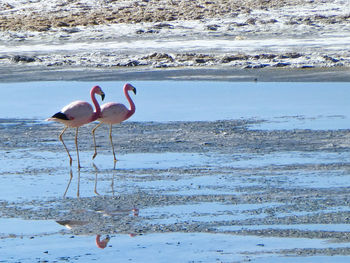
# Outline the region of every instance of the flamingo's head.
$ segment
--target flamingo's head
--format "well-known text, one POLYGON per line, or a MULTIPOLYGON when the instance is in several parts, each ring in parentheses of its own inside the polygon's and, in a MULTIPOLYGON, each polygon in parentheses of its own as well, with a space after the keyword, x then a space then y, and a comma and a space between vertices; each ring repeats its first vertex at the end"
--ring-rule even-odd
POLYGON ((100 86, 94 86, 93 88, 93 92, 101 96, 102 101, 104 100, 105 96, 105 94, 102 90, 100 86))
POLYGON ((132 85, 128 83, 126 84, 125 85, 125 89, 128 91, 133 91, 136 96, 136 88, 132 85))

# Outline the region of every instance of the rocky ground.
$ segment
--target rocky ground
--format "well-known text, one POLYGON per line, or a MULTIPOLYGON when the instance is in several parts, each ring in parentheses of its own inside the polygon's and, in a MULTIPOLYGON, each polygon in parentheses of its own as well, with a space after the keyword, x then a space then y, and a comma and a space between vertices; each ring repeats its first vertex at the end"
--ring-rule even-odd
MULTIPOLYGON (((220 18, 237 16, 240 13, 250 13, 254 10, 266 10, 272 8, 279 8, 289 6, 299 6, 305 3, 312 3, 316 1, 304 1, 266 0, 232 1, 222 0, 208 1, 162 0, 149 0, 139 1, 135 0, 103 1, 89 1, 75 0, 73 1, 51 1, 49 4, 42 1, 25 1, 25 3, 13 1, 4 1, 0 6, 1 10, 3 14, 0 19, 1 26, 1 30, 8 30, 15 31, 20 30, 45 31, 55 27, 70 27, 107 24, 122 23, 161 22, 166 22, 182 20, 198 20, 210 18, 220 18)), ((348 18, 346 17, 333 17, 331 22, 335 23, 348 18)), ((246 22, 251 24, 258 21, 252 20, 246 22)), ((270 23, 276 22, 271 19, 270 23)))
POLYGON ((2 50, 0 54, 0 65, 5 66, 23 65, 35 68, 34 66, 57 68, 111 68, 118 69, 125 68, 131 71, 136 67, 143 69, 148 68, 175 68, 184 67, 197 68, 222 66, 226 68, 244 69, 279 68, 299 68, 303 69, 331 67, 348 68, 350 64, 350 56, 347 45, 350 36, 348 26, 350 15, 347 1, 340 0, 326 1, 317 0, 281 1, 276 0, 266 1, 183 1, 177 0, 145 1, 53 1, 47 3, 43 1, 27 1, 7 0, 0 5, 0 30, 2 50))

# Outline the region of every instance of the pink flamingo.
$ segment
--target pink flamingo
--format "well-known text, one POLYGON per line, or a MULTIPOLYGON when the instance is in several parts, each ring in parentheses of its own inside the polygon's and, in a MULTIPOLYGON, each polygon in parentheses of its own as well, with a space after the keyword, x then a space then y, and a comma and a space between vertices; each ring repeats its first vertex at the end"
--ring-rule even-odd
POLYGON ((117 159, 116 160, 115 153, 112 138, 112 125, 119 123, 126 120, 132 116, 135 112, 135 105, 129 95, 128 91, 133 91, 136 96, 136 88, 131 85, 131 84, 126 83, 123 89, 126 97, 130 105, 130 110, 124 104, 111 102, 101 105, 101 116, 97 120, 101 122, 97 126, 93 128, 92 132, 95 152, 93 156, 93 160, 97 154, 95 136, 95 130, 103 123, 110 124, 109 134, 110 142, 111 142, 114 159, 114 163, 116 163, 117 159))
POLYGON ((64 107, 61 111, 55 114, 51 118, 45 119, 48 121, 54 121, 59 122, 64 124, 65 126, 61 133, 60 132, 59 138, 63 145, 67 153, 70 160, 70 165, 72 165, 72 159, 68 149, 65 144, 62 138, 64 133, 68 127, 76 128, 75 142, 77 154, 78 168, 81 168, 80 164, 78 146, 77 140, 78 136, 78 128, 83 125, 96 120, 100 116, 101 110, 99 104, 95 98, 95 94, 101 95, 102 100, 104 99, 105 95, 101 88, 99 86, 95 86, 91 89, 90 93, 92 101, 95 107, 95 112, 92 107, 88 102, 80 101, 76 101, 72 102, 64 107))

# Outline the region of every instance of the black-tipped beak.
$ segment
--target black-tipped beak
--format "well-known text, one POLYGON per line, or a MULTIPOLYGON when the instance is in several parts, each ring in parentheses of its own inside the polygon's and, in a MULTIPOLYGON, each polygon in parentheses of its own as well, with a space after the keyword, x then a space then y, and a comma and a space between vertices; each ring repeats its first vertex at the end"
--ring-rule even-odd
POLYGON ((101 97, 102 101, 103 101, 105 97, 105 93, 103 92, 101 92, 101 97))
POLYGON ((133 91, 136 96, 136 88, 134 86, 132 90, 133 91))

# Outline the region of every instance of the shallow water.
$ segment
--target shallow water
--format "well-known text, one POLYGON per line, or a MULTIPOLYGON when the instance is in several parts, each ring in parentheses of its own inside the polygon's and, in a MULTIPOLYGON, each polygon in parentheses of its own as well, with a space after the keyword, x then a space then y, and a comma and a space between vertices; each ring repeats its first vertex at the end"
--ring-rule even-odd
MULTIPOLYGON (((350 210, 347 204, 348 189, 350 185, 349 154, 346 138, 337 133, 342 140, 331 147, 327 145, 293 148, 276 134, 276 144, 282 144, 286 148, 271 148, 267 151, 259 151, 259 141, 252 145, 257 151, 245 147, 227 152, 214 151, 186 152, 166 151, 154 152, 150 149, 138 152, 125 152, 117 154, 118 161, 114 170, 108 139, 103 142, 101 132, 99 153, 93 162, 91 147, 86 145, 80 152, 81 170, 77 171, 75 164, 76 159, 71 136, 67 134, 67 144, 73 156, 74 166, 70 170, 66 153, 56 137, 34 138, 33 142, 19 143, 9 140, 9 149, 0 151, 0 262, 19 262, 48 261, 86 262, 107 261, 117 258, 122 262, 165 262, 171 256, 179 262, 247 262, 328 262, 330 258, 339 262, 348 262, 347 253, 340 252, 333 256, 322 251, 310 256, 305 252, 297 257, 296 249, 318 249, 349 248, 347 237, 339 243, 322 236, 324 231, 347 236, 349 229, 346 219, 350 210), (54 221, 78 216, 91 220, 88 231, 68 230, 54 221), (95 246, 95 234, 102 229, 113 238, 103 251, 95 246), (239 233, 241 231, 262 231, 263 236, 239 233), (149 196, 166 201, 148 203, 149 196), (300 236, 287 238, 290 229, 300 236), (279 236, 270 236, 269 229, 279 232, 279 236), (138 216, 131 212, 136 206, 138 210, 138 216), (311 232, 311 237, 303 235, 305 231, 311 232), (36 146, 43 139, 45 146, 36 146)), ((155 81, 134 83, 138 92, 134 98, 138 111, 129 121, 145 122, 200 121, 240 119, 267 120, 247 127, 251 129, 347 129, 350 115, 348 100, 347 83, 256 83, 155 81)), ((42 121, 73 99, 89 100, 88 90, 97 83, 69 82, 32 82, 28 83, 0 84, 0 90, 6 99, 1 106, 2 116, 1 126, 18 136, 27 129, 34 129, 36 124, 53 125, 42 121), (13 118, 32 119, 15 124, 13 118)), ((108 101, 125 101, 122 94, 122 82, 100 82, 108 101)), ((226 136, 219 124, 211 136, 226 136)), ((333 136, 332 131, 324 136, 333 136)), ((43 133, 32 133, 39 137, 43 133)))
MULTIPOLYGON (((208 121, 229 119, 252 118, 268 120, 269 122, 257 126, 258 128, 271 129, 310 128, 315 129, 336 129, 347 128, 350 116, 350 95, 348 91, 349 83, 344 82, 334 83, 292 83, 287 82, 279 83, 253 82, 168 81, 136 81, 132 83, 137 89, 137 95, 132 97, 136 104, 137 110, 131 121, 208 121)), ((78 100, 90 101, 89 90, 94 85, 100 85, 106 93, 106 101, 115 101, 127 103, 122 92, 123 82, 101 82, 97 83, 85 82, 73 82, 54 81, 48 82, 11 83, 0 84, 0 91, 5 99, 1 106, 1 118, 34 118, 42 120, 54 114, 71 101, 78 100)))
POLYGON ((258 186, 266 173, 266 169, 276 168, 281 169, 288 164, 296 167, 292 170, 280 171, 276 176, 268 178, 269 184, 292 189, 296 187, 311 188, 350 187, 350 174, 341 170, 311 171, 304 170, 303 166, 319 164, 342 164, 349 160, 349 153, 319 152, 308 153, 302 152, 283 152, 268 154, 238 154, 234 155, 211 153, 202 154, 196 153, 140 153, 119 155, 116 170, 113 169, 112 155, 102 153, 97 156, 95 161, 91 162, 91 152, 80 152, 80 158, 83 166, 79 173, 76 169, 69 169, 67 157, 65 151, 57 153, 19 150, 1 154, 4 158, 0 158, 1 172, 0 199, 9 201, 53 198, 58 196, 62 196, 69 182, 71 173, 73 177, 69 191, 67 196, 75 196, 79 177, 81 197, 90 197, 95 195, 93 190, 96 182, 99 192, 109 194, 114 191, 126 193, 133 193, 139 191, 150 191, 187 195, 237 193, 237 187, 251 187, 258 186), (175 175, 177 170, 204 170, 189 177, 185 175, 175 175), (115 190, 109 185, 115 180, 115 190), (212 189, 212 185, 221 185, 220 188, 212 189), (157 177, 152 179, 155 168, 157 177), (123 180, 118 179, 122 174, 123 180), (254 175, 250 174, 253 168, 254 175), (256 172, 260 170, 260 174, 256 172))
MULTIPOLYGON (((1 239, 0 244, 0 250, 3 262, 11 262, 15 259, 21 262, 33 262, 34 257, 38 261, 52 262, 56 261, 73 262, 85 262, 108 261, 112 258, 117 258, 121 262, 168 262, 169 257, 177 262, 214 262, 219 259, 223 262, 244 262, 248 261, 255 262, 311 262, 309 257, 302 256, 282 258, 279 254, 270 253, 283 248, 289 249, 302 248, 303 246, 319 248, 320 249, 329 247, 330 245, 318 239, 273 238, 269 238, 249 236, 236 236, 221 234, 183 233, 171 233, 167 234, 151 234, 139 236, 121 235, 112 235, 107 248, 102 250, 95 246, 95 236, 80 236, 72 238, 71 236, 67 235, 50 234, 32 237, 25 236, 21 240, 21 245, 12 250, 4 250, 4 245, 15 247, 16 243, 14 238, 9 238, 1 239)), ((332 260, 336 258, 338 262, 347 262, 348 257, 342 256, 334 256, 332 260)), ((331 244, 332 249, 346 246, 346 244, 331 244)), ((326 262, 327 257, 317 257, 315 258, 325 259, 317 262, 326 262)))
MULTIPOLYGON (((30 262, 34 258, 38 260, 51 262, 58 260, 72 262, 96 262, 96 260, 107 261, 117 257, 119 262, 167 262, 169 257, 178 262, 215 262, 218 258, 222 261, 227 262, 243 262, 247 260, 255 262, 271 262, 271 259, 279 260, 281 258, 277 255, 270 256, 270 251, 277 250, 283 248, 291 248, 302 247, 297 244, 305 244, 306 246, 320 248, 328 247, 329 245, 317 239, 313 240, 302 240, 290 238, 262 238, 250 236, 243 237, 220 234, 184 233, 171 233, 167 234, 154 234, 132 237, 128 235, 112 235, 109 247, 104 250, 96 248, 95 241, 93 236, 81 236, 72 238, 68 235, 52 235, 35 236, 34 238, 24 237, 21 241, 21 246, 16 247, 14 251, 7 251, 2 248, 5 243, 8 246, 15 245, 15 239, 2 239, 0 249, 4 262, 11 262, 14 258, 22 262, 30 262)), ((332 247, 343 247, 345 244, 332 244, 332 247)), ((348 262, 344 259, 336 262, 348 262)), ((299 263, 299 257, 294 259, 297 259, 299 263)))

